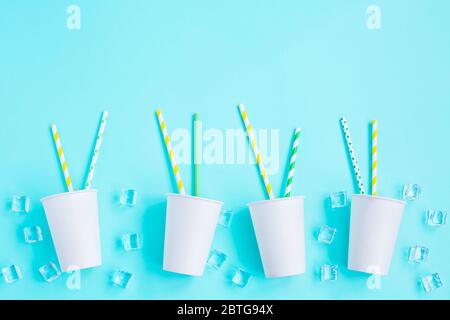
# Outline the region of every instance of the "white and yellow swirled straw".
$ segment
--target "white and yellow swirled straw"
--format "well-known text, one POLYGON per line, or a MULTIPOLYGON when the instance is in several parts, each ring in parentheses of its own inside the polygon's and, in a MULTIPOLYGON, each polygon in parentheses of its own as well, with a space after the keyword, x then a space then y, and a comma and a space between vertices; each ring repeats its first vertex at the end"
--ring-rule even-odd
POLYGON ((69 192, 73 192, 72 182, 70 176, 66 161, 64 155, 58 132, 56 125, 53 124, 51 127, 52 131, 52 134, 55 145, 60 162, 61 168, 62 169, 65 180, 66 185, 69 192))
POLYGON ((178 166, 175 159, 173 149, 172 149, 169 136, 167 132, 166 125, 163 118, 161 110, 157 109, 156 113, 159 123, 160 129, 162 133, 171 164, 173 173, 175 177, 178 189, 180 193, 181 194, 186 195, 182 180, 181 179, 178 166))
POLYGON ((90 189, 94 175, 95 169, 99 154, 103 139, 103 136, 106 125, 106 123, 108 115, 108 111, 103 111, 102 116, 99 127, 95 145, 88 174, 87 180, 85 185, 85 189, 90 189))
POLYGON ((344 117, 340 120, 342 128, 343 129, 346 142, 348 151, 350 155, 354 171, 358 185, 359 190, 360 194, 365 194, 365 190, 364 186, 360 172, 358 163, 351 139, 348 125, 347 121, 345 117, 344 117))
POLYGON ((376 196, 377 194, 377 169, 378 161, 377 162, 378 155, 377 157, 378 151, 377 147, 378 133, 378 124, 377 120, 373 120, 372 123, 372 178, 372 187, 371 192, 372 190, 372 195, 376 196))
POLYGON ((239 106, 239 110, 246 129, 247 134, 253 150, 260 172, 260 174, 264 183, 267 194, 270 200, 274 198, 272 188, 270 183, 268 179, 267 173, 263 165, 260 153, 248 118, 244 105, 240 104, 239 106))

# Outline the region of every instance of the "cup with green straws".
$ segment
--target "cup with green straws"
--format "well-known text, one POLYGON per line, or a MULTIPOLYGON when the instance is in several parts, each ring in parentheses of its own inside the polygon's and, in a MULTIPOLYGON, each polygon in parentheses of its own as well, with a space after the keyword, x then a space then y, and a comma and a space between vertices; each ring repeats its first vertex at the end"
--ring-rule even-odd
POLYGON ((266 277, 269 278, 276 278, 294 276, 304 274, 306 270, 305 255, 304 210, 304 197, 292 196, 295 162, 296 162, 300 136, 300 129, 295 129, 293 140, 288 171, 288 176, 285 190, 281 198, 275 198, 263 160, 245 107, 242 104, 238 106, 244 128, 247 133, 250 144, 255 156, 262 183, 266 194, 269 199, 261 201, 253 202, 248 205, 250 212, 266 277))

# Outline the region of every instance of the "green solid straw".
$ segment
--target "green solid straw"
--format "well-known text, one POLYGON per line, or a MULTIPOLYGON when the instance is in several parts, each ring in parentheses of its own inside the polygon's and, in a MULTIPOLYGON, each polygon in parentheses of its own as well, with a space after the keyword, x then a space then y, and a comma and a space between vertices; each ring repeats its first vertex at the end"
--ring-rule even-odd
POLYGON ((198 155, 199 149, 198 141, 199 137, 198 138, 197 123, 199 119, 198 113, 195 113, 193 117, 193 150, 194 154, 193 179, 194 184, 193 189, 193 195, 198 197, 199 193, 199 153, 198 155))

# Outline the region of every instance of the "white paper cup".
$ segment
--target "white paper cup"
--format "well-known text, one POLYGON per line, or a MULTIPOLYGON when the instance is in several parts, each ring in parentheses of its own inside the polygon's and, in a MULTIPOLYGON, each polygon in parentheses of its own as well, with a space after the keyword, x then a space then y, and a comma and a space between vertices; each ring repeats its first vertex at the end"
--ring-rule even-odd
POLYGON ((69 192, 51 196, 41 199, 45 212, 58 258, 61 269, 64 272, 89 268, 100 266, 102 264, 101 253, 99 229, 97 195, 97 191, 93 190, 82 190, 84 191, 69 192))
POLYGON ((164 249, 163 268, 165 271, 194 276, 202 276, 204 271, 211 247, 212 242, 223 203, 218 201, 196 197, 177 194, 169 194, 167 198, 167 205, 165 235, 164 249))
POLYGON ((306 270, 305 255, 304 212, 304 197, 290 197, 252 203, 248 205, 250 210, 251 215, 259 249, 266 277, 271 278, 276 278, 292 276, 303 274, 306 270))
POLYGON ((352 198, 348 265, 349 270, 378 275, 388 275, 393 254, 396 244, 397 237, 406 204, 404 201, 394 199, 363 195, 353 195, 352 198))

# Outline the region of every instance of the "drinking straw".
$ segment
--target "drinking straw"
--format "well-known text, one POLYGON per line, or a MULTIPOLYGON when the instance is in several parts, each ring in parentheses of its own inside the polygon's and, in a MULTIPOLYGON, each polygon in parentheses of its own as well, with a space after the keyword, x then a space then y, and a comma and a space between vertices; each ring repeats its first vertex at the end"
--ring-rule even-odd
POLYGON ((377 156, 378 150, 377 151, 378 130, 378 124, 377 120, 373 120, 372 123, 372 195, 376 196, 377 194, 377 156))
POLYGON ((99 154, 100 149, 102 144, 103 136, 106 125, 106 123, 108 115, 108 111, 103 111, 101 120, 99 126, 98 132, 94 149, 88 174, 87 180, 85 185, 85 189, 89 189, 91 188, 91 184, 94 176, 95 169, 99 154))
POLYGON ((343 117, 340 122, 341 122, 342 129, 343 129, 346 142, 348 151, 350 155, 354 171, 358 185, 359 190, 360 194, 365 194, 365 190, 364 186, 360 172, 358 163, 351 139, 349 130, 348 123, 345 117, 343 117))
POLYGON ((199 147, 198 143, 199 135, 197 124, 199 120, 199 116, 198 113, 194 113, 193 124, 194 128, 193 133, 193 139, 194 147, 193 145, 194 161, 194 186, 193 195, 198 197, 199 193, 199 147))
POLYGON ((168 135, 165 122, 163 118, 161 110, 158 109, 156 112, 158 118, 160 129, 162 133, 171 164, 173 173, 175 177, 178 189, 180 193, 180 194, 185 195, 185 191, 180 175, 178 166, 176 162, 170 141, 169 135, 168 135))
POLYGON ((60 162, 61 168, 62 169, 65 180, 66 185, 69 192, 73 192, 73 189, 71 180, 69 172, 66 161, 64 156, 63 151, 58 132, 56 125, 53 124, 51 127, 52 131, 53 138, 60 162))
POLYGON ((300 128, 296 128, 294 132, 293 143, 291 153, 291 157, 290 161, 288 177, 286 187, 285 193, 285 197, 290 197, 292 188, 294 174, 296 159, 301 130, 300 128))
POLYGON ((244 104, 240 104, 238 107, 243 121, 245 125, 247 134, 251 144, 260 172, 262 179, 264 183, 267 194, 270 200, 274 198, 272 188, 267 176, 267 174, 262 162, 261 156, 249 121, 247 115, 244 104))

